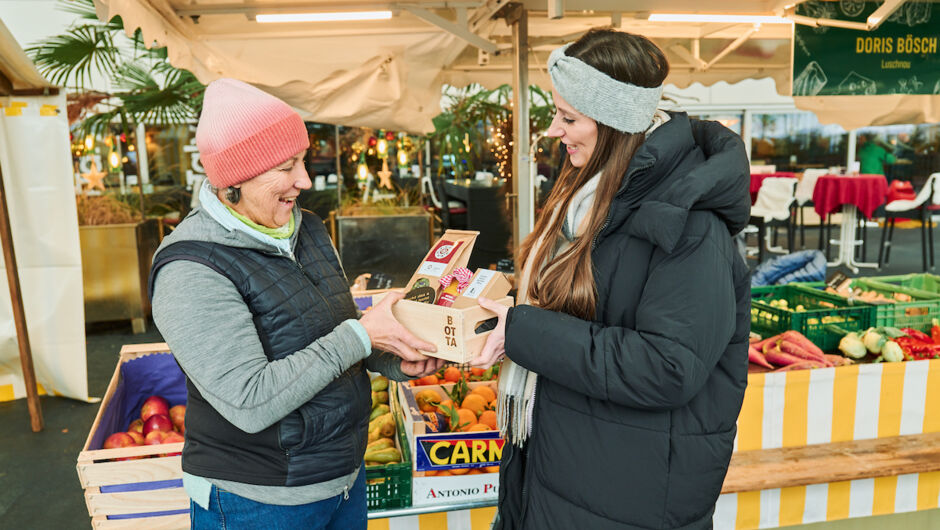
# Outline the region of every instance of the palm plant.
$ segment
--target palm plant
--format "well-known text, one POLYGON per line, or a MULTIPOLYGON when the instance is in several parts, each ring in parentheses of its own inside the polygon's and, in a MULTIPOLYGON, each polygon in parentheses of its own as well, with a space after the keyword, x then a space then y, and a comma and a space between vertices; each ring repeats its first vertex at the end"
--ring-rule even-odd
MULTIPOLYGON (((490 145, 489 149, 502 164, 512 159, 511 139, 513 127, 512 122, 513 114, 511 106, 512 90, 507 83, 489 91, 477 85, 454 90, 444 95, 446 110, 432 120, 436 130, 428 136, 437 146, 441 154, 438 167, 438 175, 444 172, 444 159, 449 155, 453 156, 455 177, 473 173, 477 163, 483 159, 485 146, 490 145), (496 140, 489 135, 490 129, 499 130, 506 143, 502 145, 496 145, 496 140)), ((532 84, 529 88, 529 130, 532 135, 547 129, 555 112, 551 94, 532 84)))
POLYGON ((172 124, 183 123, 195 118, 200 107, 204 87, 191 72, 175 68, 168 64, 166 48, 146 48, 140 29, 131 37, 129 49, 118 45, 124 22, 118 16, 106 22, 98 20, 93 0, 59 0, 57 8, 80 16, 78 21, 64 32, 26 49, 41 73, 54 83, 62 85, 78 95, 70 95, 69 119, 79 121, 78 131, 82 134, 95 134, 107 129, 117 120, 126 133, 130 123, 172 124), (92 92, 87 89, 94 73, 110 78, 114 91, 109 93, 92 92))

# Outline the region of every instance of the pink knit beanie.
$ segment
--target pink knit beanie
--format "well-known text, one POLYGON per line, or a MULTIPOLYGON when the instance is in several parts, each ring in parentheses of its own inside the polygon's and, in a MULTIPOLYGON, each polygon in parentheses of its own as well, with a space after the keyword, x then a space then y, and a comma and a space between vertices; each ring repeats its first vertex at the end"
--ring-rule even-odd
POLYGON ((275 167, 309 147, 309 139, 302 118, 283 101, 248 84, 234 79, 222 78, 209 84, 205 91, 203 107, 196 130, 196 144, 209 182, 217 188, 223 188, 246 181, 275 167))

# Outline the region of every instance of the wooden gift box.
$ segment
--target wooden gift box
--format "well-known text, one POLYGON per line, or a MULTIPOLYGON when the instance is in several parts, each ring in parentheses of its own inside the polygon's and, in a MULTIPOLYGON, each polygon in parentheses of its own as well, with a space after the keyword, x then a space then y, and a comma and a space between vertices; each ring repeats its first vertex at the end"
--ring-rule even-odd
MULTIPOLYGON (((393 314, 399 322, 417 337, 437 345, 437 352, 428 355, 457 363, 466 363, 479 355, 487 338, 491 331, 476 333, 477 326, 489 319, 496 317, 494 313, 477 305, 460 309, 453 307, 447 307, 401 299, 392 308, 393 314)), ((495 301, 508 307, 513 306, 513 297, 506 296, 495 301)), ((381 295, 373 296, 374 303, 378 303, 381 295)))
MULTIPOLYGON (((93 529, 178 529, 189 528, 189 499, 182 486, 181 452, 184 443, 165 444, 109 449, 100 449, 104 439, 112 433, 126 429, 126 418, 122 417, 121 410, 139 409, 139 405, 124 402, 130 400, 125 392, 122 368, 126 363, 150 356, 160 356, 144 362, 159 364, 166 378, 154 378, 150 387, 145 383, 137 384, 133 392, 144 397, 154 394, 165 395, 167 386, 172 386, 175 394, 185 396, 185 381, 165 343, 124 345, 115 370, 83 448, 77 458, 77 469, 93 529), (144 457, 140 459, 122 460, 131 457, 144 457)), ((165 396, 174 405, 174 398, 165 396)))

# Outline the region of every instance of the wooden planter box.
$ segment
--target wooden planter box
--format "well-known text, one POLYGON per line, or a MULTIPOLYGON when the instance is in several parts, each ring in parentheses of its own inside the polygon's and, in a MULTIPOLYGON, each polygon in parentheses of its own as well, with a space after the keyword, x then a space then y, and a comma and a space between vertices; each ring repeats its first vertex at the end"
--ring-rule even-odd
POLYGON ((420 208, 413 208, 410 213, 387 215, 338 215, 336 211, 330 213, 329 224, 332 238, 337 247, 347 278, 351 281, 361 274, 380 272, 392 277, 394 287, 403 287, 423 259, 433 239, 433 218, 420 208))
POLYGON ((144 333, 151 308, 146 286, 152 259, 160 240, 158 221, 150 219, 139 223, 79 226, 82 261, 85 322, 98 322, 130 319, 134 333, 144 333))
MULTIPOLYGON (((93 529, 178 529, 189 528, 189 499, 182 485, 181 453, 184 443, 178 443, 109 449, 100 449, 107 436, 126 427, 120 411, 134 404, 124 403, 129 399, 123 387, 121 366, 129 361, 148 356, 172 357, 165 343, 128 345, 122 348, 117 366, 85 443, 77 458, 77 470, 93 529), (144 457, 139 459, 123 460, 129 457, 144 457)), ((154 380, 152 388, 138 382, 131 394, 166 393, 162 386, 183 384, 182 393, 185 397, 185 384, 181 374, 169 382, 154 380)))

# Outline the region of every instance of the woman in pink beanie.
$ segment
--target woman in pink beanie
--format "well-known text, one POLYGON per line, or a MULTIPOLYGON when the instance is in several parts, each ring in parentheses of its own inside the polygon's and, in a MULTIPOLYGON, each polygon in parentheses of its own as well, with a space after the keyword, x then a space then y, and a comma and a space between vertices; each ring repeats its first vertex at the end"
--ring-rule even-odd
POLYGON ((366 529, 365 473, 362 467, 372 402, 368 369, 398 381, 436 372, 443 362, 419 353, 435 351, 433 345, 416 338, 395 320, 390 308, 402 295, 392 293, 361 318, 349 291, 349 284, 321 219, 295 205, 299 192, 312 186, 303 162, 310 142, 302 119, 286 103, 250 85, 231 79, 220 79, 208 85, 195 139, 208 180, 199 191, 200 204, 162 243, 155 256, 149 278, 154 320, 187 377, 186 442, 182 453, 183 484, 191 500, 192 528, 265 528, 366 529))

